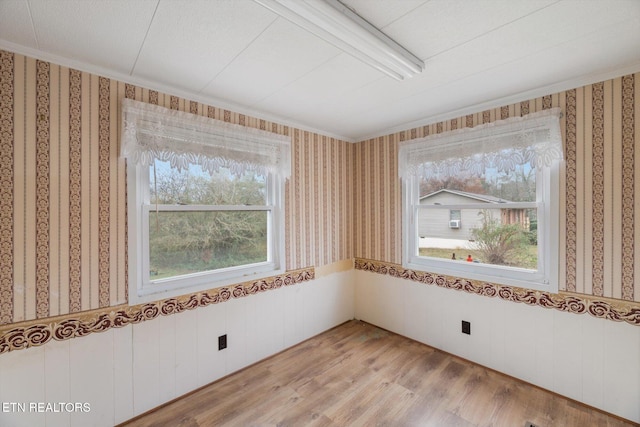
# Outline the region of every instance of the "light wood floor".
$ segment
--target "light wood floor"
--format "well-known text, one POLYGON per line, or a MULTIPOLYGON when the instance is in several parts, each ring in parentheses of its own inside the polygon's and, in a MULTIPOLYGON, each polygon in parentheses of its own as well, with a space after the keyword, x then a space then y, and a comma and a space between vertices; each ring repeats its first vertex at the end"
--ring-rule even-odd
POLYGON ((524 427, 527 420, 539 427, 558 426, 628 426, 632 425, 584 406, 411 340, 358 321, 350 321, 266 360, 221 380, 131 422, 126 426, 439 426, 493 426, 524 427))

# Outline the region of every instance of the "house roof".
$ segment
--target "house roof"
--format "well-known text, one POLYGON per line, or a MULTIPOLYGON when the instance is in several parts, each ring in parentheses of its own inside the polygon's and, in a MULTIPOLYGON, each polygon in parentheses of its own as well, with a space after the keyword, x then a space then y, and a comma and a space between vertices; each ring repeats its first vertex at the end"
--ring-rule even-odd
POLYGON ((473 199, 479 201, 490 203, 507 203, 511 201, 501 198, 500 198, 489 195, 481 194, 474 193, 456 190, 442 189, 435 192, 430 193, 424 196, 420 197, 420 202, 441 193, 448 193, 457 195, 473 199))

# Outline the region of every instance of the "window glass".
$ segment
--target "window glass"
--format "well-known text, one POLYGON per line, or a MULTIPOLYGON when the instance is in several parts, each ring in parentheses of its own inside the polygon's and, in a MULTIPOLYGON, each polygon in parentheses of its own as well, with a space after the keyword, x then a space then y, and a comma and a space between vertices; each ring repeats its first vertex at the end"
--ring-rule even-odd
POLYGON ((291 171, 290 150, 291 137, 128 99, 122 99, 122 116, 121 155, 127 160, 128 251, 129 303, 144 303, 273 276, 285 272, 284 239, 284 188, 291 171))
POLYGON ((419 204, 417 208, 418 226, 418 256, 449 259, 534 270, 538 269, 537 207, 511 206, 516 202, 536 202, 536 171, 528 164, 518 166, 507 174, 488 167, 481 176, 467 175, 439 177, 437 176, 419 176, 419 204))
POLYGON ((154 204, 211 205, 266 205, 266 177, 262 174, 252 170, 244 170, 240 172, 232 173, 229 168, 221 168, 213 173, 206 172, 198 165, 191 164, 180 170, 173 167, 167 162, 157 160, 149 169, 150 195, 150 203, 154 204))
POLYGON ((267 219, 268 211, 162 211, 158 212, 150 211, 149 232, 149 279, 153 280, 262 262, 267 262, 267 219))
POLYGON ((156 161, 149 169, 150 195, 147 217, 149 244, 149 282, 179 276, 253 264, 268 261, 268 249, 269 209, 252 210, 251 206, 266 207, 266 176, 251 170, 232 173, 228 168, 221 168, 213 173, 205 172, 198 164, 179 169, 172 167, 166 162, 156 161))
POLYGON ((403 197, 403 266, 453 277, 555 292, 558 288, 559 186, 563 151, 559 119, 561 111, 555 108, 476 126, 404 141, 399 144, 398 169, 402 181, 403 197))

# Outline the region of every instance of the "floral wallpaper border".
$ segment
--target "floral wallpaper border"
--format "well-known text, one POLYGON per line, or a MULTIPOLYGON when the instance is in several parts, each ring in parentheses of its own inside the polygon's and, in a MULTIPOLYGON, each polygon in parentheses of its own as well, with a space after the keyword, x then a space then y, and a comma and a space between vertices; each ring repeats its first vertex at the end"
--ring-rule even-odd
POLYGON ((396 264, 365 259, 355 258, 355 269, 414 281, 427 284, 489 297, 498 297, 504 300, 555 309, 576 314, 583 314, 587 313, 595 317, 621 322, 625 322, 640 327, 640 304, 631 302, 611 301, 572 294, 564 292, 557 294, 470 280, 406 269, 400 265, 396 264))
POLYGON ((286 272, 285 274, 251 282, 242 283, 155 302, 131 306, 126 305, 61 316, 40 321, 36 320, 12 325, 0 329, 0 354, 42 345, 54 339, 60 341, 83 336, 96 332, 103 332, 112 328, 118 328, 154 319, 161 315, 166 316, 197 308, 228 301, 233 298, 239 298, 304 282, 315 278, 315 271, 312 267, 286 272))

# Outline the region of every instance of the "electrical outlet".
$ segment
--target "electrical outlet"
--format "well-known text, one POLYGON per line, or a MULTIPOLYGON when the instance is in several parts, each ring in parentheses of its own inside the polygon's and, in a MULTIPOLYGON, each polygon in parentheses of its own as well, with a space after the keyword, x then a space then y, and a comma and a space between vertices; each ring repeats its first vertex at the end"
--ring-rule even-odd
POLYGON ((462 333, 469 335, 471 334, 471 325, 469 321, 462 321, 462 333))
POLYGON ((227 348, 227 334, 218 337, 218 349, 219 351, 227 348))

